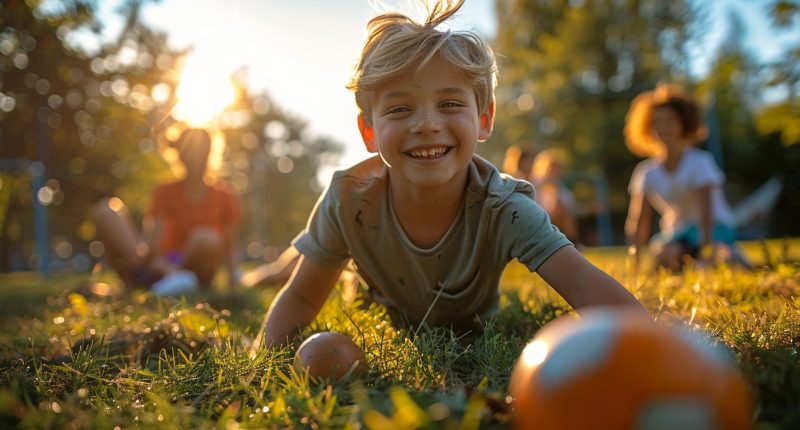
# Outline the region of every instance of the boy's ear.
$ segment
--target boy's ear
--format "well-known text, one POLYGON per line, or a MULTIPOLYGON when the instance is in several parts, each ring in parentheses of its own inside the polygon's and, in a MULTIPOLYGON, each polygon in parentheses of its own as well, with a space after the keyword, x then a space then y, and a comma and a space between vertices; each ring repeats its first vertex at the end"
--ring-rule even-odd
POLYGON ((487 107, 484 112, 480 116, 480 127, 478 135, 478 141, 482 142, 488 139, 491 135, 493 128, 493 124, 495 116, 495 103, 493 100, 487 107))
POLYGON ((358 114, 358 127, 363 140, 367 150, 371 153, 377 153, 378 151, 377 146, 374 140, 374 131, 371 125, 363 116, 363 114, 358 114))

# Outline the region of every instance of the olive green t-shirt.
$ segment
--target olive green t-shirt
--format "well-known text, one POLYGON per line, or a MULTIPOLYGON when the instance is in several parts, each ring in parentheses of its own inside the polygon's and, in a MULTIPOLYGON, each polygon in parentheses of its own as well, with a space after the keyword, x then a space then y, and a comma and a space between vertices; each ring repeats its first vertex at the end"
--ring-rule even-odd
POLYGON ((343 266, 351 257, 358 273, 368 286, 371 296, 378 302, 386 306, 396 323, 418 326, 424 321, 428 326, 450 326, 461 332, 477 329, 496 312, 499 296, 499 280, 508 262, 516 258, 533 272, 557 250, 571 243, 550 221, 545 211, 533 199, 533 186, 500 173, 492 164, 475 155, 470 163, 464 207, 448 231, 436 245, 427 249, 418 248, 409 240, 397 220, 389 198, 388 169, 379 157, 370 158, 346 170, 336 172, 328 188, 318 202, 305 229, 293 244, 305 257, 321 264, 343 266))

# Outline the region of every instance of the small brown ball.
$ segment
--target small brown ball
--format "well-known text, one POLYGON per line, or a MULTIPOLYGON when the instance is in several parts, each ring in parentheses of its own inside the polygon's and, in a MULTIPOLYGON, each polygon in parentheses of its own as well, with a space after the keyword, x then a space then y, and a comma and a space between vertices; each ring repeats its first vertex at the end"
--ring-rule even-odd
POLYGON ((306 369, 312 378, 340 380, 353 367, 352 375, 357 376, 362 374, 367 370, 366 355, 348 336, 339 333, 329 332, 320 332, 309 337, 299 347, 294 358, 294 367, 299 373, 306 369))

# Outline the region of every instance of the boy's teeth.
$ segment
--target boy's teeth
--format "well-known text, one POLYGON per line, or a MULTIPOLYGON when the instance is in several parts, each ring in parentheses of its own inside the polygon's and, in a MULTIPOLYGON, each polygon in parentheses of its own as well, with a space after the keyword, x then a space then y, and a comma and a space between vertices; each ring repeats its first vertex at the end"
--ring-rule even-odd
POLYGON ((446 152, 446 147, 439 147, 437 148, 428 149, 414 150, 410 151, 411 155, 416 158, 426 158, 438 156, 446 152))

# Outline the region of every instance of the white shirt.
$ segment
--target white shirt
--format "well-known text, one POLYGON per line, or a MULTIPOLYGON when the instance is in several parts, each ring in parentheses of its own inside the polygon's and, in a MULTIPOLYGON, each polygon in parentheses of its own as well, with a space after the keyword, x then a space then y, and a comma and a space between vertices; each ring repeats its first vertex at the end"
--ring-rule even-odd
POLYGON ((700 187, 711 186, 711 208, 714 223, 733 226, 734 222, 732 213, 721 188, 726 178, 709 152, 691 146, 685 150, 677 167, 671 172, 665 169, 662 160, 652 158, 642 161, 635 168, 629 184, 629 194, 644 193, 648 201, 661 215, 660 226, 662 233, 669 235, 693 225, 700 225, 700 203, 696 192, 700 187))

